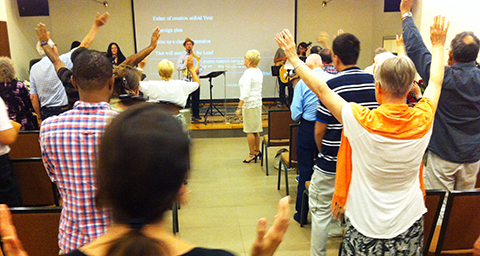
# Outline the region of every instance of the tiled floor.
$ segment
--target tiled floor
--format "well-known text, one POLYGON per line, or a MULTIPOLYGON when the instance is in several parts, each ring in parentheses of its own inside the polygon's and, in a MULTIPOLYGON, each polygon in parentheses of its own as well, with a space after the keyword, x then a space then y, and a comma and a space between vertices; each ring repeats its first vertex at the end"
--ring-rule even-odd
MULTIPOLYGON (((256 223, 261 217, 266 217, 271 225, 276 211, 278 200, 285 196, 285 186, 283 181, 281 191, 276 188, 278 171, 272 167, 274 154, 279 148, 270 148, 269 152, 270 166, 270 176, 265 176, 265 169, 258 163, 245 164, 241 161, 249 155, 247 143, 246 138, 194 139, 192 153, 192 166, 188 186, 191 191, 189 195, 190 203, 179 210, 179 224, 180 228, 179 237, 199 246, 226 249, 238 255, 249 255, 250 249, 256 234, 256 223)), ((310 223, 302 228, 292 218, 287 232, 282 243, 278 249, 276 255, 310 255, 310 223)), ((295 174, 289 176, 291 199, 291 214, 293 217, 295 204, 296 190, 295 174)), ((336 238, 329 241, 327 255, 338 255, 338 249, 341 239, 336 238)))

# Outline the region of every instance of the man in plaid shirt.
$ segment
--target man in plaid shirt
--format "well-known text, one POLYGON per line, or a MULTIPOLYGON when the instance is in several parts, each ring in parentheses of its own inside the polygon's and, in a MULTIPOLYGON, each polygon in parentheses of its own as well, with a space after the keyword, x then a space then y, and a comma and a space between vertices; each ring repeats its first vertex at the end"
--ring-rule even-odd
POLYGON ((57 184, 61 196, 63 200, 63 207, 59 229, 59 247, 65 254, 89 242, 104 233, 109 223, 109 218, 106 210, 95 207, 96 186, 95 171, 96 156, 100 139, 105 128, 115 114, 110 108, 108 101, 112 91, 114 81, 110 62, 102 53, 95 51, 87 51, 79 55, 74 61, 72 83, 79 90, 80 100, 75 103, 74 108, 60 115, 46 119, 42 124, 40 134, 40 143, 42 151, 43 162, 52 181, 57 184))

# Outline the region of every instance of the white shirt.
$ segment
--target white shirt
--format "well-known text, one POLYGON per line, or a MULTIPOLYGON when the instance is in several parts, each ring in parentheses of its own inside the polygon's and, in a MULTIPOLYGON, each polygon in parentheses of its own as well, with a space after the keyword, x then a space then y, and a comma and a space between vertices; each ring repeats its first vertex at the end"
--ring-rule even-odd
MULTIPOLYGON (((0 98, 0 131, 8 130, 9 129, 13 128, 13 127, 8 116, 7 109, 7 108, 2 98, 0 98)), ((0 144, 0 156, 9 153, 10 149, 10 147, 1 143, 0 144)))
POLYGON ((241 77, 239 81, 240 95, 240 100, 243 100, 244 102, 243 108, 249 109, 250 108, 254 108, 262 105, 262 95, 261 97, 263 79, 263 75, 262 71, 258 68, 248 68, 241 77))
POLYGON ((189 82, 178 80, 171 80, 167 81, 161 80, 154 80, 150 81, 140 81, 140 89, 144 94, 147 97, 151 100, 159 100, 167 102, 174 103, 182 107, 185 107, 188 95, 197 89, 200 85, 196 82, 189 82))
POLYGON ((426 211, 422 191, 420 187, 419 174, 423 153, 428 145, 432 130, 431 128, 426 135, 419 139, 393 139, 369 132, 356 120, 352 112, 350 104, 345 104, 342 111, 342 116, 344 127, 344 134, 349 140, 352 150, 352 176, 345 208, 345 215, 349 218, 356 229, 367 237, 379 239, 387 239, 395 237, 410 228, 426 211))

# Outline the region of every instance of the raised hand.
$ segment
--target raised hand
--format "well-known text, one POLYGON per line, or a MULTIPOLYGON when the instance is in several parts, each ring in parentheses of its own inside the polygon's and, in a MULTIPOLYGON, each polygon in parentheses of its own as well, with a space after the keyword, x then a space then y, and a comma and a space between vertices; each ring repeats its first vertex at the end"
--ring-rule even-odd
POLYGON ((414 0, 402 0, 400 4, 400 11, 402 15, 406 13, 411 11, 413 4, 414 0))
POLYGON ((105 12, 105 13, 101 15, 100 15, 97 11, 95 20, 94 24, 99 27, 105 25, 108 20, 110 16, 111 15, 107 12, 105 12))
POLYGON ((450 22, 445 23, 445 17, 440 15, 438 15, 434 17, 434 23, 430 28, 430 37, 433 46, 440 45, 445 45, 447 33, 450 23, 450 22))
POLYGON ((185 64, 188 69, 193 69, 194 67, 193 57, 190 54, 187 58, 186 62, 185 64))
POLYGON ((288 29, 286 29, 276 35, 275 39, 277 42, 280 48, 284 50, 286 56, 291 63, 295 66, 299 61, 294 40, 292 35, 288 29))
POLYGON ((280 244, 287 229, 289 224, 289 198, 288 196, 281 199, 278 204, 278 211, 272 226, 267 232, 267 219, 259 219, 257 227, 257 237, 252 247, 251 254, 253 256, 268 256, 273 255, 276 250, 280 244))
POLYGON ((161 34, 159 27, 156 27, 152 34, 151 41, 151 42, 150 46, 156 48, 157 44, 158 44, 158 40, 161 34))
POLYGON ((42 23, 38 23, 37 26, 37 28, 35 29, 38 36, 39 41, 48 41, 49 39, 50 33, 47 31, 46 26, 46 25, 42 23))

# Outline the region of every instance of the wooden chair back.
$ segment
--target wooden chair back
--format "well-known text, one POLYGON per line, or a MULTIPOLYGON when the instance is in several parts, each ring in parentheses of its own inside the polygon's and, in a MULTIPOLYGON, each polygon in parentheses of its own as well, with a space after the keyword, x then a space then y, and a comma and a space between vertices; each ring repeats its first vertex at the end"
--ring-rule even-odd
POLYGON ((59 251, 58 242, 58 230, 61 211, 61 207, 17 207, 15 208, 10 208, 12 215, 12 221, 17 231, 18 236, 29 256, 58 255, 59 251))
POLYGON ((451 191, 448 196, 445 212, 438 240, 437 246, 435 251, 435 255, 440 255, 446 253, 458 253, 467 255, 473 253, 473 245, 480 234, 480 190, 472 190, 470 191, 451 191))
POLYGON ((22 159, 12 159, 13 167, 18 180, 21 192, 23 204, 25 206, 38 206, 59 205, 59 200, 57 188, 51 181, 46 171, 41 158, 26 158, 22 159))
POLYGON ((424 255, 428 255, 428 253, 434 234, 439 215, 442 207, 443 202, 445 198, 446 192, 445 190, 426 190, 426 197, 425 204, 428 212, 424 216, 424 255))
POLYGON ((268 140, 267 145, 271 145, 272 140, 288 140, 290 135, 289 124, 295 124, 296 122, 292 120, 291 115, 291 111, 287 109, 288 110, 282 109, 277 110, 272 110, 268 111, 268 140))
POLYGON ((299 124, 290 124, 290 130, 289 153, 289 161, 290 169, 294 165, 298 164, 297 157, 297 138, 298 134, 299 124))
POLYGON ((34 130, 30 131, 20 131, 14 143, 10 145, 11 149, 9 153, 10 158, 22 158, 41 157, 41 152, 39 142, 39 130, 34 130))

